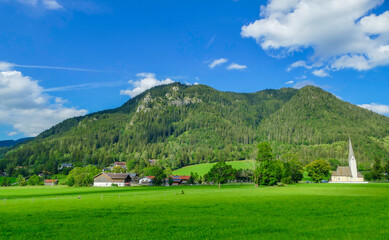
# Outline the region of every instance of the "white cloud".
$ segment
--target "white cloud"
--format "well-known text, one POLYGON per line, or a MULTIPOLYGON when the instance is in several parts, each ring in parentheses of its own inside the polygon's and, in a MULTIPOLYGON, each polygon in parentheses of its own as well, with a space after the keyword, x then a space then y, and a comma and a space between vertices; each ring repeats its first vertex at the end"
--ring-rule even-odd
POLYGON ((27 136, 34 136, 56 124, 68 118, 76 116, 85 115, 88 111, 81 109, 63 107, 63 99, 60 98, 56 99, 55 103, 51 103, 53 97, 44 93, 44 89, 39 85, 37 81, 33 80, 29 77, 23 76, 21 72, 15 71, 2 71, 0 74, 0 123, 5 124, 12 125, 15 130, 22 133, 27 136))
POLYGON ((308 65, 307 65, 305 61, 299 60, 301 61, 297 61, 290 65, 287 69, 287 71, 291 71, 294 68, 302 67, 307 69, 311 69, 313 67, 308 65))
POLYGON ((312 72, 313 74, 314 75, 320 77, 327 77, 330 75, 323 69, 317 69, 312 72))
POLYGON ((10 136, 14 136, 20 133, 16 131, 11 131, 13 132, 10 132, 6 135, 10 136))
POLYGON ((36 7, 43 8, 49 10, 57 10, 62 8, 64 7, 60 4, 59 4, 57 0, 18 0, 16 1, 24 5, 26 5, 32 7, 36 7))
POLYGON ((229 60, 225 58, 220 58, 215 60, 207 66, 210 66, 208 67, 212 69, 219 65, 220 65, 225 63, 229 60))
POLYGON ((153 73, 139 73, 135 76, 142 79, 140 79, 136 81, 130 80, 129 83, 134 87, 133 89, 121 90, 120 93, 122 95, 127 95, 131 97, 134 97, 142 93, 147 90, 152 88, 156 86, 169 84, 174 82, 171 78, 167 78, 164 80, 160 80, 156 79, 156 75, 153 73))
POLYGON ((389 106, 387 105, 378 104, 374 103, 370 103, 372 104, 362 104, 357 106, 359 106, 366 109, 373 111, 380 114, 389 114, 389 106))
POLYGON ((25 65, 17 64, 6 62, 0 62, 0 71, 8 71, 12 70, 16 68, 26 68, 45 69, 62 70, 75 71, 94 72, 107 72, 105 71, 91 69, 79 68, 68 67, 54 66, 30 65, 25 65))
MULTIPOLYGON (((368 70, 375 67, 389 65, 389 10, 379 15, 370 14, 371 10, 381 5, 384 0, 324 0, 269 0, 267 6, 261 6, 260 19, 242 27, 241 36, 256 39, 257 43, 266 51, 277 51, 281 53, 290 53, 307 49, 312 49, 314 54, 309 60, 313 62, 313 68, 317 64, 325 66, 334 71, 346 68, 350 68, 358 70, 368 70)), ((289 67, 288 71, 299 66, 309 68, 305 62, 300 62, 289 67)))
POLYGON ((293 84, 295 82, 293 81, 288 81, 284 83, 288 85, 290 84, 293 84))
POLYGON ((42 0, 42 3, 46 9, 55 10, 63 8, 62 5, 60 5, 57 1, 53 0, 42 0))
POLYGON ((230 64, 227 68, 229 70, 242 70, 247 68, 247 67, 246 65, 242 65, 234 63, 230 64))
POLYGON ((12 69, 15 65, 11 63, 5 62, 0 62, 0 71, 8 71, 12 69))

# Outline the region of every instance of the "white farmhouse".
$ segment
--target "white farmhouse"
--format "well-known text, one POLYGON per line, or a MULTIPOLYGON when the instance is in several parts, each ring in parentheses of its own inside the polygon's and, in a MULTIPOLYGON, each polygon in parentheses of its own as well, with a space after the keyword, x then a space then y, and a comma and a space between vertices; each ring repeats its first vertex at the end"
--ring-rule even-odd
POLYGON ((92 186, 99 187, 109 187, 113 185, 114 184, 118 186, 130 186, 131 177, 130 176, 128 173, 110 173, 102 172, 94 177, 94 185, 92 186))
POLYGON ((150 185, 152 184, 152 180, 156 177, 152 176, 146 176, 144 177, 139 180, 139 184, 146 185, 150 185))

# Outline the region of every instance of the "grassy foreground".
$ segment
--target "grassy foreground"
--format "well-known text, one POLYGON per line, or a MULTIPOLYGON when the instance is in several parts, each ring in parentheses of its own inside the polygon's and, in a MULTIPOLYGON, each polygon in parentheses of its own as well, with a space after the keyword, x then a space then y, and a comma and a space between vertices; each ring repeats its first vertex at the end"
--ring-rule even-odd
MULTIPOLYGON (((208 172, 212 167, 212 166, 216 164, 216 162, 214 163, 207 163, 192 165, 181 168, 174 171, 173 170, 173 174, 178 175, 190 175, 191 172, 196 173, 197 173, 201 176, 202 176, 208 172)), ((233 168, 238 169, 254 169, 253 160, 243 160, 241 161, 230 161, 226 162, 227 164, 232 165, 233 168)))
POLYGON ((255 189, 252 185, 235 185, 223 186, 220 190, 215 186, 152 187, 111 188, 26 187, 16 187, 0 188, 0 239, 211 239, 386 239, 389 235, 389 184, 344 185, 340 184, 299 184, 285 187, 271 187, 255 189))

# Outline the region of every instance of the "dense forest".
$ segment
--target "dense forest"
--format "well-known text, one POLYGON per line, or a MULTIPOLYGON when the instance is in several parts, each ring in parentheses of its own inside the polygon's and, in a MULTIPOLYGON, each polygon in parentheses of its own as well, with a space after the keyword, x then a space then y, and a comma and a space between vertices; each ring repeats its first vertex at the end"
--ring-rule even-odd
POLYGON ((316 159, 336 159, 342 163, 346 163, 348 137, 352 139, 360 169, 368 169, 376 156, 386 161, 389 155, 389 118, 372 112, 343 101, 331 94, 319 88, 308 86, 301 89, 284 88, 277 90, 265 90, 249 94, 243 93, 221 92, 204 85, 189 86, 175 83, 153 88, 130 100, 118 108, 66 120, 42 133, 34 139, 12 148, 5 154, 0 154, 0 171, 13 169, 17 166, 31 166, 37 171, 55 171, 60 163, 72 163, 77 166, 93 164, 103 168, 116 161, 133 161, 136 168, 144 168, 148 163, 147 159, 158 159, 161 165, 174 169, 191 164, 209 162, 250 159, 256 158, 255 145, 262 141, 270 141, 277 158, 287 153, 297 153, 305 164, 316 159))

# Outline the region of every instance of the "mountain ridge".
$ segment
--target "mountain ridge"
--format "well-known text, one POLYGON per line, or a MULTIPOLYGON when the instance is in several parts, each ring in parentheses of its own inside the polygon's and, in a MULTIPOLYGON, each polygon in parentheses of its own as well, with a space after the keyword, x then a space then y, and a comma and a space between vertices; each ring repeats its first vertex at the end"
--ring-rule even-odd
POLYGON ((255 155, 255 145, 260 141, 270 141, 277 158, 288 152, 297 152, 305 163, 318 158, 344 160, 344 152, 348 151, 346 141, 350 135, 354 142, 363 167, 368 168, 374 156, 385 157, 389 152, 389 118, 340 100, 332 94, 314 86, 307 86, 301 89, 283 88, 276 90, 270 89, 249 93, 222 92, 205 85, 195 85, 189 86, 177 83, 152 88, 129 100, 117 108, 102 111, 66 120, 41 133, 34 140, 13 149, 5 155, 2 165, 28 165, 45 169, 54 169, 59 163, 70 162, 80 165, 93 164, 104 166, 115 161, 133 161, 138 169, 145 167, 148 159, 159 159, 162 165, 173 169, 191 164, 227 160, 253 159, 255 155))

